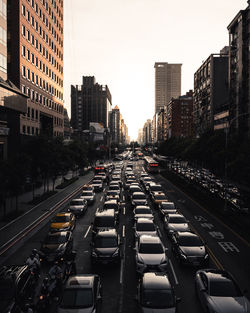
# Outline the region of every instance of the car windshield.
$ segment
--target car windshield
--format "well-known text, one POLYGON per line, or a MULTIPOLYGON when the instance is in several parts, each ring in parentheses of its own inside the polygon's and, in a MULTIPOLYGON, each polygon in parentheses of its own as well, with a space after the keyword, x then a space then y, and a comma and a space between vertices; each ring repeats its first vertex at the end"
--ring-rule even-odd
POLYGON ((66 242, 66 236, 62 235, 48 235, 45 239, 45 243, 48 244, 61 244, 66 242))
POLYGON ((179 216, 173 216, 175 217, 170 217, 168 221, 170 223, 177 224, 186 223, 186 221, 185 217, 179 216))
POLYGON ((94 193, 90 192, 86 191, 88 192, 84 192, 83 191, 82 196, 92 196, 93 194, 94 193))
POLYGON ((240 297, 242 296, 241 292, 234 282, 230 280, 223 280, 221 281, 214 281, 210 282, 210 294, 211 296, 226 297, 240 297))
POLYGON ((162 187, 161 186, 153 185, 150 187, 151 192, 152 191, 161 191, 162 189, 162 187))
POLYGON ((158 200, 166 200, 166 196, 163 194, 161 195, 155 195, 155 199, 158 200))
POLYGON ((70 203, 70 205, 83 205, 83 201, 81 200, 72 200, 70 203))
POLYGON ((146 199, 146 198, 144 194, 133 194, 133 198, 134 200, 141 199, 146 199))
POLYGON ((141 243, 139 249, 139 253, 148 254, 162 254, 164 252, 163 249, 162 245, 159 243, 141 243))
POLYGON ((105 203, 104 206, 105 211, 107 209, 111 209, 118 210, 118 207, 117 203, 105 203))
POLYGON ((146 223, 137 223, 136 230, 139 231, 155 231, 155 227, 153 223, 148 223, 144 222, 146 223))
POLYGON ((93 299, 92 290, 90 289, 66 289, 64 292, 62 300, 60 307, 65 308, 71 309, 80 308, 88 308, 92 306, 93 306, 93 299))
POLYGON ((163 202, 161 206, 162 206, 163 209, 175 209, 175 207, 174 203, 169 202, 171 203, 165 203, 163 202))
POLYGON ((112 196, 117 195, 119 194, 115 191, 108 191, 107 194, 107 196, 112 196))
POLYGON ((68 222, 70 221, 70 217, 68 216, 57 216, 51 221, 54 223, 63 223, 68 222))
POLYGON ((152 213, 151 209, 145 208, 136 208, 135 210, 135 214, 152 214, 152 213))
POLYGON ((173 292, 170 290, 161 290, 147 289, 142 292, 142 306, 150 308, 157 308, 161 309, 166 308, 170 308, 175 306, 175 302, 173 292))
POLYGON ((100 180, 95 180, 94 179, 93 184, 102 184, 102 181, 100 180))
POLYGON ((111 190, 115 190, 119 191, 120 190, 119 186, 113 185, 112 185, 108 188, 111 190))
POLYGON ((95 239, 95 247, 98 248, 106 248, 117 247, 118 243, 117 245, 117 238, 115 237, 103 237, 97 236, 95 239))
POLYGON ((111 216, 102 216, 98 217, 98 215, 95 219, 95 225, 98 227, 114 227, 114 218, 111 216))
POLYGON ((204 245, 201 240, 198 236, 181 236, 178 241, 180 246, 190 246, 188 247, 202 246, 204 245))

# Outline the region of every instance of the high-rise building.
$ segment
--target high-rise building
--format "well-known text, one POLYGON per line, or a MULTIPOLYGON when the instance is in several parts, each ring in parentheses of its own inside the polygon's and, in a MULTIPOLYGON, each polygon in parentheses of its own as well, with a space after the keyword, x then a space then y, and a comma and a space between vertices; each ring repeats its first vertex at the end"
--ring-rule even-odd
POLYGON ((7 4, 8 12, 7 22, 8 26, 8 77, 21 91, 29 97, 27 107, 26 113, 21 115, 20 124, 20 133, 28 135, 36 135, 44 133, 56 136, 63 136, 64 111, 63 98, 63 0, 44 1, 24 0, 8 0, 7 4))
POLYGON ((229 32, 229 90, 230 94, 229 113, 229 119, 232 123, 230 128, 237 129, 241 134, 246 133, 250 136, 250 53, 249 49, 250 27, 250 1, 248 1, 248 5, 246 9, 238 12, 238 13, 227 27, 229 32))
POLYGON ((112 143, 120 144, 121 142, 121 117, 120 110, 118 106, 115 106, 110 113, 109 125, 111 137, 112 143))
POLYGON ((20 114, 25 113, 27 109, 27 99, 17 87, 9 80, 7 80, 7 0, 1 0, 0 3, 0 159, 8 159, 12 155, 16 155, 18 151, 20 143, 20 114))
POLYGON ((89 123, 92 122, 101 123, 105 129, 109 127, 109 115, 111 110, 112 102, 112 98, 111 94, 107 85, 99 85, 95 80, 95 76, 83 76, 82 81, 82 85, 71 85, 71 124, 74 130, 74 131, 81 132, 89 129, 89 123))
POLYGON ((143 144, 147 145, 148 144, 152 145, 152 122, 149 118, 145 123, 143 129, 143 144))
POLYGON ((193 137, 193 91, 191 90, 185 95, 181 96, 176 99, 172 99, 167 106, 167 138, 176 137, 193 137))
POLYGON ((181 95, 181 68, 182 64, 170 64, 166 62, 159 62, 154 64, 155 72, 155 113, 159 113, 161 109, 164 109, 167 104, 172 98, 176 98, 181 95))
POLYGON ((211 54, 207 59, 194 74, 194 101, 193 105, 194 125, 194 132, 196 137, 209 130, 214 130, 215 116, 220 113, 228 110, 228 49, 224 48, 219 54, 211 54))

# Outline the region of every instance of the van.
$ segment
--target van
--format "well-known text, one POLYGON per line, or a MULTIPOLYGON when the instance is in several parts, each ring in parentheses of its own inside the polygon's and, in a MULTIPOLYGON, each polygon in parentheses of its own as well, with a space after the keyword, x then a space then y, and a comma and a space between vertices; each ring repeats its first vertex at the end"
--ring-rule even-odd
POLYGON ((93 224, 93 230, 92 228, 93 235, 97 233, 98 230, 103 229, 107 229, 116 228, 118 222, 116 216, 115 210, 113 209, 109 209, 105 210, 99 210, 96 212, 93 224))

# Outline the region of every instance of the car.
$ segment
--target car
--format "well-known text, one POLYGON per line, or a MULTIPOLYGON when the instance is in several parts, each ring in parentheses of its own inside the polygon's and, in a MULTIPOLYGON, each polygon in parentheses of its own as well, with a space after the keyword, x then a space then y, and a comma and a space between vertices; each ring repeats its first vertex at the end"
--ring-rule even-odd
POLYGON ((153 192, 152 195, 152 200, 154 207, 158 209, 161 203, 164 202, 168 201, 167 196, 162 192, 153 192))
POLYGON ((119 213, 119 210, 120 206, 118 201, 114 199, 106 201, 105 201, 103 205, 103 210, 114 209, 116 213, 119 213))
POLYGON ((84 214, 87 210, 87 200, 82 198, 75 198, 77 199, 73 199, 70 201, 69 208, 68 210, 74 214, 77 217, 84 214))
POLYGON ((120 262, 120 237, 115 229, 100 229, 93 238, 93 240, 91 244, 92 247, 91 258, 93 264, 99 263, 104 264, 116 263, 120 262))
POLYGON ((84 190, 89 191, 94 191, 94 189, 92 185, 90 184, 85 184, 84 186, 83 184, 82 191, 86 191, 84 190))
POLYGON ((108 190, 105 196, 106 201, 111 200, 117 200, 119 202, 121 201, 120 196, 120 195, 119 191, 113 190, 108 190))
POLYGON ((145 218, 153 220, 154 218, 153 212, 152 211, 150 207, 148 206, 136 206, 136 207, 133 212, 134 214, 134 219, 137 220, 139 218, 145 218))
POLYGON ((109 189, 107 190, 112 191, 116 191, 121 197, 121 189, 119 185, 115 183, 116 184, 112 184, 112 182, 109 186, 109 189))
POLYGON ((29 302, 29 299, 34 297, 34 293, 37 282, 35 275, 32 274, 28 266, 29 265, 10 265, 4 266, 0 269, 0 313, 19 312, 25 309, 24 305, 29 302))
POLYGON ((51 232, 66 231, 68 230, 71 231, 75 228, 75 216, 73 213, 65 212, 59 212, 61 213, 57 213, 55 217, 52 220, 50 226, 50 230, 51 232))
POLYGON ((95 274, 80 274, 69 277, 63 290, 61 300, 59 304, 57 309, 57 313, 85 313, 94 312, 99 313, 101 312, 102 294, 102 288, 100 279, 99 275, 95 274))
POLYGON ((135 207, 139 205, 147 205, 148 203, 146 197, 146 195, 142 192, 135 192, 132 194, 131 201, 132 207, 135 207))
POLYGON ((152 220, 153 219, 145 218, 138 218, 135 222, 134 231, 135 229, 135 237, 136 239, 142 235, 147 234, 147 235, 156 236, 158 235, 158 226, 157 228, 152 220))
POLYGON ((93 204, 95 201, 96 195, 94 191, 92 190, 84 190, 83 192, 82 190, 81 199, 85 199, 86 200, 88 204, 93 204))
POLYGON ((99 180, 93 180, 92 183, 94 190, 95 191, 102 191, 103 189, 103 180, 97 179, 99 180))
POLYGON ((129 180, 128 178, 124 184, 124 188, 126 189, 130 189, 128 188, 133 184, 137 184, 137 182, 136 178, 129 178, 129 180))
POLYGON ((197 271, 195 277, 195 283, 197 294, 202 306, 206 312, 227 313, 250 313, 250 304, 248 300, 242 293, 239 287, 234 279, 229 272, 217 269, 203 269, 197 271))
POLYGON ((138 183, 133 183, 129 185, 128 190, 129 197, 131 197, 134 192, 142 192, 142 190, 138 183))
POLYGON ((176 257, 181 264, 195 266, 207 266, 209 261, 209 256, 207 251, 205 245, 198 235, 195 234, 190 232, 177 232, 173 234, 172 239, 173 242, 172 249, 176 257))
POLYGON ((142 181, 142 185, 145 189, 146 190, 147 190, 147 186, 150 184, 154 183, 154 182, 153 178, 149 177, 144 177, 142 181))
POLYGON ((154 192, 163 192, 163 189, 161 185, 159 184, 155 184, 157 183, 153 182, 151 183, 147 186, 147 190, 149 193, 151 198, 151 193, 154 192))
POLYGON ((115 228, 117 228, 116 227, 118 223, 117 216, 114 209, 100 210, 100 209, 96 211, 93 224, 92 233, 94 235, 96 234, 98 230, 106 228, 106 229, 115 228))
POLYGON ((167 249, 163 245, 159 237, 157 236, 143 235, 137 239, 139 240, 137 242, 136 240, 135 253, 136 267, 136 271, 141 274, 145 272, 164 272, 167 270, 168 258, 166 254, 167 249))
POLYGON ((159 212, 162 218, 163 218, 167 215, 170 214, 174 214, 178 213, 178 211, 176 207, 174 202, 166 201, 164 201, 159 204, 159 212))
POLYGON ((168 214, 164 219, 164 227, 166 231, 168 236, 171 238, 174 232, 178 232, 176 231, 183 232, 190 231, 190 226, 189 228, 188 222, 184 216, 180 214, 168 214))
POLYGON ((43 259, 47 261, 48 262, 53 262, 59 259, 63 259, 66 257, 65 256, 69 255, 72 250, 73 246, 73 237, 72 232, 68 231, 60 231, 62 232, 58 232, 48 233, 41 245, 41 250, 43 257, 43 259))
POLYGON ((138 294, 137 298, 138 302, 139 312, 143 313, 156 312, 173 313, 177 312, 177 304, 180 300, 180 298, 176 298, 173 286, 172 286, 168 277, 166 273, 160 272, 155 273, 154 271, 149 273, 144 273, 141 278, 138 285, 137 294, 138 294))

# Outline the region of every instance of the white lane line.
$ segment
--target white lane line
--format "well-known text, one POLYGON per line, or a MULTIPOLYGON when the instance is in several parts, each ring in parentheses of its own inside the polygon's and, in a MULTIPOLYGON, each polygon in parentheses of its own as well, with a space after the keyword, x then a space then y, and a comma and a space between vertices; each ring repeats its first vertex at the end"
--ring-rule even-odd
POLYGON ((84 238, 86 238, 91 228, 91 226, 89 226, 84 236, 84 238))
POLYGON ((123 215, 127 214, 126 213, 126 209, 127 208, 123 207, 123 215))
POLYGON ((122 286, 123 282, 123 271, 124 265, 124 261, 122 258, 120 265, 120 283, 122 286))
POLYGON ((125 235, 125 225, 123 225, 122 232, 122 236, 124 239, 125 235))
POLYGON ((103 199, 103 195, 100 200, 101 202, 103 199))
POLYGON ((174 270, 171 260, 169 258, 169 263, 174 277, 175 283, 177 286, 179 284, 177 278, 177 277, 174 270))

